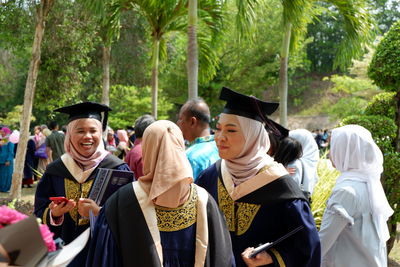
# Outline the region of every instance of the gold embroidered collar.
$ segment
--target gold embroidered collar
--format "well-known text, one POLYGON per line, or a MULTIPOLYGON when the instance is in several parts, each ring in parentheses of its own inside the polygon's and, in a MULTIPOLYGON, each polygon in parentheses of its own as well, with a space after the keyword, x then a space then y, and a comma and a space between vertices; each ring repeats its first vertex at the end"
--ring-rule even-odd
POLYGON ((164 231, 169 232, 181 230, 187 228, 195 223, 197 219, 196 217, 197 213, 197 199, 198 199, 196 187, 191 183, 191 190, 190 195, 188 199, 184 204, 179 207, 175 208, 170 208, 155 206, 158 227, 160 231, 164 231))

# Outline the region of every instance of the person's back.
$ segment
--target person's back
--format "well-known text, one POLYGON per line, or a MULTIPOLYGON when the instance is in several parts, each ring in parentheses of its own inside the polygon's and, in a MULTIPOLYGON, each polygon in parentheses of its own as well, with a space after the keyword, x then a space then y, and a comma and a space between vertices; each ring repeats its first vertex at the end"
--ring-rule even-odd
POLYGON ((296 129, 290 131, 289 134, 290 137, 296 140, 301 144, 302 150, 302 154, 300 158, 290 164, 289 163, 289 167, 293 167, 297 169, 292 176, 301 186, 303 190, 309 192, 311 196, 315 186, 318 180, 317 167, 319 159, 319 152, 318 147, 312 135, 308 130, 304 129, 296 129))
POLYGON ((331 266, 352 267, 366 266, 371 267, 386 267, 386 262, 381 262, 377 259, 386 259, 386 246, 378 245, 380 242, 374 227, 373 216, 366 182, 347 180, 342 183, 334 189, 327 203, 326 212, 337 214, 337 217, 328 217, 331 218, 322 221, 320 236, 322 243, 322 254, 326 256, 323 259, 322 266, 329 267, 331 266), (336 236, 339 231, 340 235, 336 236), (335 223, 334 227, 331 223, 335 223), (324 226, 329 225, 329 227, 324 226))
POLYGON ((337 170, 341 173, 337 179, 323 216, 320 231, 323 265, 325 267, 352 267, 365 266, 380 267, 387 266, 386 242, 390 237, 386 221, 394 213, 387 200, 380 180, 383 169, 383 157, 382 153, 374 141, 370 132, 361 126, 355 125, 347 125, 334 129, 332 133, 330 159, 337 170))
POLYGON ((141 266, 163 266, 167 267, 178 266, 232 266, 233 255, 229 235, 224 220, 215 202, 204 189, 193 184, 192 170, 184 152, 184 142, 181 131, 174 123, 167 121, 157 121, 148 127, 143 136, 143 150, 144 174, 139 180, 120 189, 106 203, 98 217, 92 237, 92 242, 86 266, 141 266))
POLYGON ((46 139, 46 147, 49 148, 51 152, 50 151, 52 161, 54 161, 60 158, 64 153, 64 142, 65 136, 64 134, 59 132, 58 129, 58 124, 55 122, 51 122, 50 127, 50 128, 52 132, 46 139))

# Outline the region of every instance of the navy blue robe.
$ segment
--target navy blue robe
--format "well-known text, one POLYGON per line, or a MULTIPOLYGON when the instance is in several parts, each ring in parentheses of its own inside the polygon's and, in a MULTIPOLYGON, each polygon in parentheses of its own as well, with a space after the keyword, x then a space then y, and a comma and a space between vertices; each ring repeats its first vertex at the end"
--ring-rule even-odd
POLYGON ((220 161, 203 171, 196 183, 206 189, 214 198, 217 202, 220 208, 225 214, 228 224, 232 241, 233 250, 237 266, 247 266, 242 259, 241 254, 247 247, 255 247, 261 244, 274 241, 299 226, 303 226, 305 228, 278 244, 272 249, 268 251, 274 262, 268 266, 307 267, 319 267, 321 259, 320 250, 320 241, 312 214, 309 205, 297 184, 293 183, 293 179, 288 176, 283 176, 244 196, 229 205, 225 200, 229 199, 233 202, 226 190, 219 170, 217 170, 217 165, 220 161))
MULTIPOLYGON (((118 267, 122 266, 131 267, 139 267, 143 266, 150 267, 162 267, 156 251, 155 245, 147 225, 139 203, 132 189, 132 185, 128 184, 111 196, 99 213, 92 236, 91 243, 86 265, 88 267, 94 266, 99 267, 118 267)), ((226 267, 235 266, 232 252, 230 239, 223 216, 214 201, 210 195, 207 204, 207 210, 208 232, 209 238, 205 266, 210 266, 226 267)), ((160 235, 163 257, 163 267, 194 267, 195 259, 196 222, 190 226, 180 230, 174 231, 160 231, 160 235)))
MULTIPOLYGON (((69 199, 73 199, 77 202, 81 198, 87 198, 94 180, 98 168, 109 168, 121 170, 129 170, 128 165, 116 157, 110 154, 103 160, 83 184, 79 184, 71 175, 60 158, 48 165, 48 166, 43 176, 38 184, 35 199, 35 207, 34 214, 38 217, 42 219, 43 223, 47 224, 52 232, 55 234, 54 239, 59 237, 67 244, 71 242, 89 227, 89 220, 86 218, 81 218, 76 208, 65 214, 63 223, 59 226, 54 226, 50 224, 49 209, 48 207, 50 203, 49 197, 60 196, 64 196, 69 199)), ((88 249, 88 245, 73 261, 69 266, 84 266, 88 249)))

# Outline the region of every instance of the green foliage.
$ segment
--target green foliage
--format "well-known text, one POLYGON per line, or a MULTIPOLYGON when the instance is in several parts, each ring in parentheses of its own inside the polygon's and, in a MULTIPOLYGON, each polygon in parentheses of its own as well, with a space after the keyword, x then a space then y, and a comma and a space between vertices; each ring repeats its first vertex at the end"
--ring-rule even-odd
POLYGON ((36 1, 16 0, 8 0, 6 1, 1 1, 0 8, 0 47, 9 49, 16 53, 20 50, 24 50, 28 45, 32 45, 33 40, 34 24, 34 17, 31 15, 34 11, 36 1))
POLYGON ((51 13, 50 11, 42 46, 42 53, 40 71, 38 76, 37 87, 35 97, 35 103, 46 103, 46 105, 37 104, 35 112, 48 113, 55 108, 81 100, 80 96, 80 92, 93 90, 97 88, 85 88, 84 84, 87 80, 89 76, 88 67, 92 60, 90 54, 99 42, 99 38, 94 34, 88 34, 88 32, 95 33, 98 28, 78 2, 69 1, 56 1, 51 13))
POLYGON ((375 115, 384 116, 392 119, 393 121, 395 118, 395 107, 396 109, 395 93, 393 92, 384 92, 374 96, 371 102, 369 102, 365 110, 365 114, 368 115, 375 115))
POLYGON ((368 71, 369 77, 379 86, 384 90, 397 92, 400 88, 400 60, 399 62, 400 54, 400 21, 396 22, 386 34, 379 44, 376 50, 368 71))
POLYGON ((330 162, 326 157, 325 154, 318 163, 317 171, 318 173, 319 179, 317 183, 314 188, 313 194, 312 195, 312 199, 311 208, 317 228, 319 229, 320 227, 324 211, 326 207, 326 203, 331 194, 331 192, 336 182, 336 178, 341 174, 334 168, 332 166, 330 162))
MULTIPOLYGON (((12 129, 19 129, 20 125, 22 110, 23 110, 23 106, 21 105, 16 105, 11 111, 7 113, 6 117, 2 119, 0 116, 0 124, 4 124, 8 126, 12 129)), ((34 116, 31 116, 31 121, 35 121, 36 120, 34 116)))
MULTIPOLYGON (((114 110, 109 115, 109 125, 114 129, 124 129, 128 126, 132 126, 137 118, 145 114, 151 114, 151 90, 149 87, 139 88, 132 86, 115 85, 110 88, 110 107, 114 110)), ((158 119, 164 119, 168 118, 168 111, 172 108, 172 104, 166 99, 161 90, 159 90, 159 99, 158 97, 159 112, 158 119)))
POLYGON ((361 115, 363 112, 368 103, 367 101, 361 98, 357 97, 353 97, 347 98, 348 97, 339 99, 339 101, 334 104, 330 106, 328 106, 328 114, 330 114, 332 118, 339 119, 344 118, 348 116, 355 115, 361 115))
POLYGON ((390 152, 389 153, 385 153, 384 158, 384 173, 383 182, 385 191, 388 198, 388 201, 394 210, 395 211, 390 219, 390 223, 395 224, 400 221, 400 208, 398 200, 400 199, 400 152, 390 152))
POLYGON ((360 91, 369 90, 378 90, 377 86, 373 85, 371 81, 366 79, 360 79, 354 78, 344 75, 333 75, 329 77, 331 78, 324 78, 324 80, 329 80, 334 83, 332 90, 335 93, 341 93, 352 94, 360 91))

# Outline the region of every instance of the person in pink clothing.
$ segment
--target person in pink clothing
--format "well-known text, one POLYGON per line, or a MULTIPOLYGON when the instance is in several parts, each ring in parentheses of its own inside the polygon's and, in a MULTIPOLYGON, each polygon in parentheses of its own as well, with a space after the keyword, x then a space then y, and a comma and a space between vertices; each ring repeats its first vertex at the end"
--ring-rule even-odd
POLYGON ((155 121, 154 117, 150 115, 143 115, 136 120, 135 125, 135 130, 136 140, 135 140, 133 148, 128 152, 125 158, 125 162, 127 163, 129 167, 135 174, 136 179, 144 175, 143 174, 142 151, 141 143, 143 134, 146 128, 155 121))

